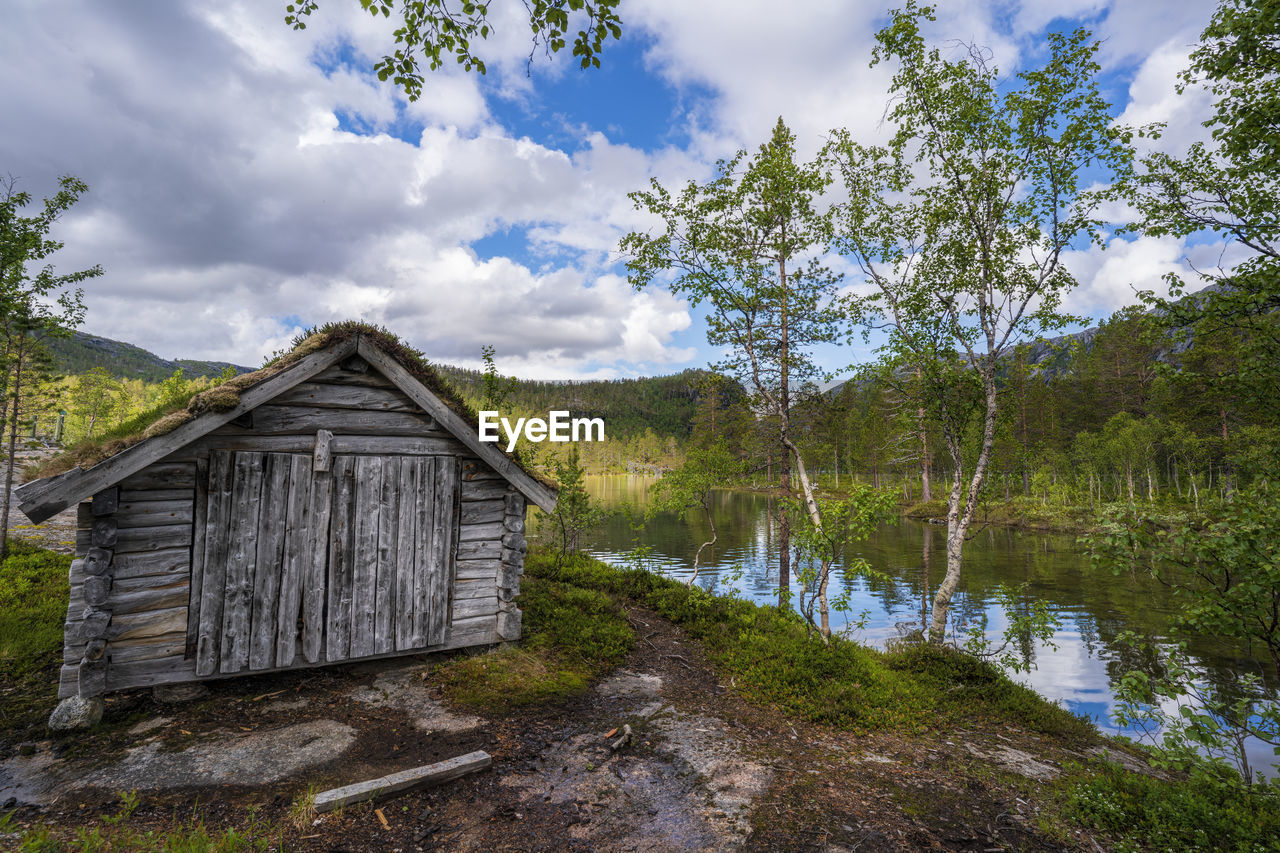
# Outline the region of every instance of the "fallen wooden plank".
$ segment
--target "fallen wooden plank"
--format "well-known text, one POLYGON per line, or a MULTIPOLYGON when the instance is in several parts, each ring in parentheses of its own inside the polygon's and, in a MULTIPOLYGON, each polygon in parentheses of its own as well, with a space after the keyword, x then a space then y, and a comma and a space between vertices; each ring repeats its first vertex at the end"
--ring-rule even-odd
POLYGON ((316 812, 323 813, 355 803, 367 801, 427 784, 439 784, 488 767, 492 762, 491 756, 485 751, 480 750, 448 760, 391 774, 380 778, 324 791, 315 796, 314 807, 316 812))

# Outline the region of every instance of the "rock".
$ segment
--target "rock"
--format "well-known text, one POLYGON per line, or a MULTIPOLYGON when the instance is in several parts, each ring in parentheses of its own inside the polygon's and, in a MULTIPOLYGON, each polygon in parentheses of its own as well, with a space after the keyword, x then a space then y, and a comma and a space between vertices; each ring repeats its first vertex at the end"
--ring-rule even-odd
POLYGON ((189 702, 204 698, 209 695, 209 690, 205 685, 197 683, 172 684, 158 685, 153 688, 153 698, 159 703, 173 704, 189 702))
POLYGON ((172 723, 172 718, 162 717, 154 717, 139 722, 129 729, 128 733, 132 735, 142 735, 172 723))
POLYGON ((220 732, 210 739, 193 745, 179 752, 167 751, 162 743, 153 740, 129 750, 123 760, 78 777, 71 787, 92 787, 110 791, 135 789, 148 790, 221 785, 266 785, 316 767, 339 757, 357 740, 357 731, 351 727, 333 720, 315 720, 274 729, 249 733, 220 732))
POLYGON ((995 763, 1004 769, 1035 780, 1046 781, 1056 778, 1061 774, 1058 769, 1035 758, 1028 753, 1005 745, 998 745, 992 750, 985 750, 970 743, 964 743, 966 750, 972 755, 981 759, 995 763))
POLYGON ((423 680, 421 667, 417 665, 385 671, 377 676, 372 686, 358 688, 347 694, 351 699, 364 705, 396 707, 405 712, 414 722, 416 728, 423 731, 460 732, 480 727, 484 722, 476 716, 454 713, 446 709, 443 704, 431 697, 429 688, 423 680))
POLYGON ((89 728, 97 724, 102 718, 104 707, 103 700, 99 697, 83 698, 74 696, 62 700, 53 711, 48 722, 49 729, 53 731, 70 731, 89 728))

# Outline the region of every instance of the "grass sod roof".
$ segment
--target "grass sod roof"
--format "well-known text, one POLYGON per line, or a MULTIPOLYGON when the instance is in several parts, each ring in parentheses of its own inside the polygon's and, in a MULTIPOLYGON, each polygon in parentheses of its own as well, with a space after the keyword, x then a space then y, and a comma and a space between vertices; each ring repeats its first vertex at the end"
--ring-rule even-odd
MULTIPOLYGON (((244 391, 282 372, 309 355, 358 337, 371 341, 473 428, 478 428, 478 416, 474 408, 431 365, 423 354, 383 327, 359 321, 342 321, 327 324, 305 332, 294 339, 292 349, 270 361, 259 370, 239 375, 212 387, 195 393, 184 401, 173 402, 136 415, 97 438, 82 440, 61 453, 28 467, 24 472, 27 481, 55 476, 79 467, 86 470, 150 438, 164 435, 208 412, 227 412, 237 407, 244 391)), ((499 443, 493 447, 517 463, 525 472, 550 489, 559 490, 557 483, 531 466, 521 453, 507 453, 499 443)))

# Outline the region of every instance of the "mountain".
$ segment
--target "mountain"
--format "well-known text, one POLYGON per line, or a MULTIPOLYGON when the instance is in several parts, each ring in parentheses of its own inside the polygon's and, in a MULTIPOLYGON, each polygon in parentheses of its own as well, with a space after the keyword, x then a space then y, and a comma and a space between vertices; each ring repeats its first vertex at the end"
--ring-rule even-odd
MULTIPOLYGON (((572 417, 603 417, 613 437, 624 438, 639 435, 650 429, 660 436, 688 437, 695 414, 707 391, 705 370, 690 369, 674 375, 633 379, 552 381, 517 380, 508 392, 504 410, 541 413, 556 409, 568 410, 572 417)), ((188 378, 219 375, 228 365, 241 374, 254 368, 220 362, 184 359, 168 360, 132 344, 76 331, 70 337, 49 342, 56 369, 65 374, 79 374, 101 366, 117 377, 142 379, 149 382, 163 381, 181 367, 188 378)), ((482 373, 437 363, 435 367, 467 397, 478 400, 482 395, 482 373)), ((717 408, 733 405, 746 397, 736 382, 722 387, 716 400, 717 408)))
POLYGON ((167 360, 135 345, 77 331, 71 337, 52 340, 48 343, 57 371, 69 374, 80 374, 101 366, 117 378, 134 378, 155 383, 168 378, 180 367, 188 378, 219 375, 226 367, 233 367, 237 373, 250 372, 253 368, 222 362, 186 359, 167 360))
MULTIPOLYGON (((553 410, 566 410, 573 417, 603 418, 612 437, 625 438, 640 435, 650 429, 659 436, 688 437, 697 411, 709 394, 709 373, 701 369, 688 369, 677 374, 629 379, 591 380, 516 380, 509 390, 502 407, 503 411, 543 413, 553 410)), ((435 367, 467 397, 474 401, 483 396, 483 373, 436 363, 435 367)), ((737 383, 728 383, 721 386, 714 401, 717 409, 742 403, 747 395, 737 383)))

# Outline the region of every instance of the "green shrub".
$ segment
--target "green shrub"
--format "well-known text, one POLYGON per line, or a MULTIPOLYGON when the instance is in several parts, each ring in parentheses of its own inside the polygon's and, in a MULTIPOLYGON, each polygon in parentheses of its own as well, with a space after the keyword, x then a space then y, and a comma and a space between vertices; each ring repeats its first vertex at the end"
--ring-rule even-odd
POLYGON ((0 564, 0 671, 8 677, 23 677, 38 671, 49 664, 50 658, 61 653, 63 628, 68 600, 68 573, 71 559, 69 555, 46 550, 19 540, 9 540, 10 553, 0 564))
POLYGON ((1099 829, 1118 841, 1120 850, 1219 851, 1280 851, 1280 788, 1269 786, 1246 787, 1237 779, 1203 776, 1167 781, 1125 771, 1117 765, 1107 764, 1091 773, 1074 778, 1069 782, 1065 818, 1099 829))
POLYGON ((979 713, 997 722, 1011 722, 1033 731, 1084 740, 1096 739, 1097 731, 1092 722, 1048 701, 1033 690, 1012 681, 995 665, 950 647, 941 647, 916 642, 902 647, 886 655, 886 663, 891 669, 911 676, 939 700, 939 711, 951 719, 979 713))

